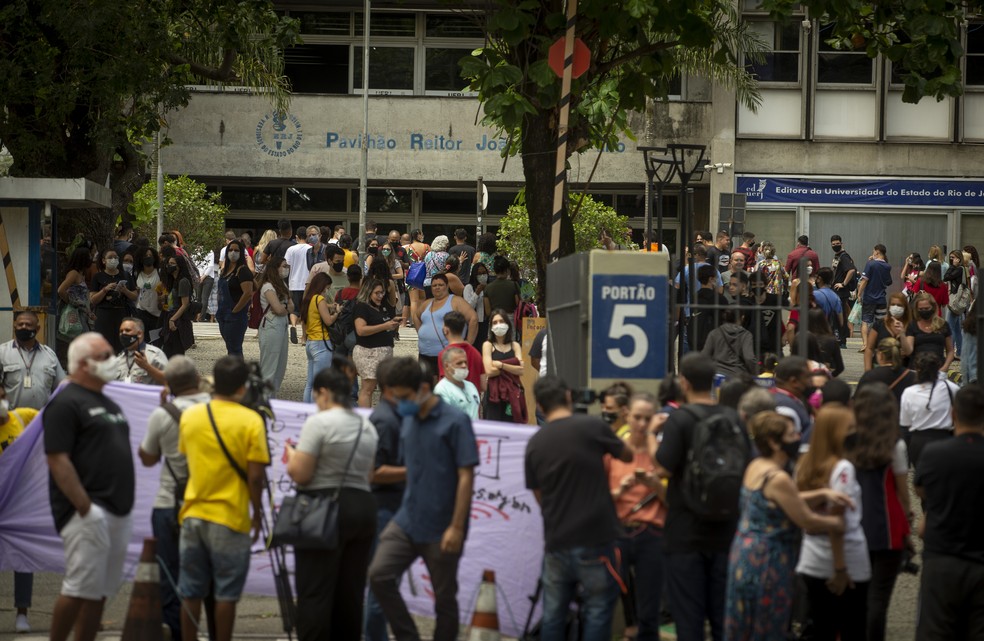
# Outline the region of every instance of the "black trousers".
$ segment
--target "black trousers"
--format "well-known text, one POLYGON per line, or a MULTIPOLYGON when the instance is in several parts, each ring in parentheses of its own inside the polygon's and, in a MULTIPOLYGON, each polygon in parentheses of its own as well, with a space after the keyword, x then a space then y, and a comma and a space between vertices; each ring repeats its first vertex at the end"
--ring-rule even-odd
POLYGON ((908 451, 910 464, 915 470, 920 455, 925 446, 933 442, 949 439, 953 437, 953 431, 945 429, 926 429, 922 430, 909 430, 908 451))
POLYGON ((872 571, 872 576, 868 590, 867 613, 867 641, 885 641, 887 617, 893 591, 901 566, 903 552, 898 550, 869 551, 872 571))
POLYGON ((939 555, 924 556, 920 588, 920 606, 916 637, 917 641, 984 641, 984 565, 953 556, 939 555))
POLYGON ((357 641, 361 638, 363 623, 363 603, 367 573, 376 525, 376 502, 369 492, 346 488, 341 491, 339 499, 339 547, 331 551, 295 550, 296 587, 298 603, 298 615, 297 628, 299 641, 357 641))
POLYGON ((855 587, 846 589, 840 596, 836 596, 827 588, 826 579, 803 576, 807 589, 810 615, 813 627, 813 641, 854 641, 865 641, 867 625, 866 621, 868 582, 855 582, 855 587))

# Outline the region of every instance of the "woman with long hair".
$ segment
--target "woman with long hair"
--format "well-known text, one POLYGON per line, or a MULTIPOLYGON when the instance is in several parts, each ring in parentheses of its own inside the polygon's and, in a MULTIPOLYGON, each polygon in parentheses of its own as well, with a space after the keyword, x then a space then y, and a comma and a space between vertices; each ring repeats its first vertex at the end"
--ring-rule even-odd
POLYGON ((893 338, 900 342, 903 365, 906 364, 911 353, 911 346, 905 340, 906 330, 913 320, 908 300, 902 292, 897 292, 889 295, 887 313, 884 319, 876 320, 870 325, 867 336, 863 338, 865 344, 864 367, 866 372, 871 370, 875 364, 875 351, 878 345, 886 338, 893 338))
POLYGON ((801 492, 828 488, 847 495, 853 506, 828 509, 827 514, 837 515, 843 511, 845 528, 842 534, 824 534, 808 533, 804 535, 796 571, 806 583, 809 608, 816 641, 835 641, 839 633, 841 641, 852 641, 865 638, 867 622, 867 593, 871 575, 871 567, 864 530, 861 525, 861 491, 854 466, 844 455, 845 449, 851 449, 856 438, 856 420, 852 410, 838 404, 829 404, 821 407, 816 416, 810 440, 810 449, 802 458, 796 470, 797 486, 801 492))
MULTIPOLYGON (((964 256, 962 251, 956 250, 949 253, 948 260, 949 266, 943 276, 944 284, 947 288, 949 297, 955 297, 961 287, 970 287, 969 271, 964 264, 964 256)), ((962 322, 964 314, 954 314, 948 307, 945 311, 945 317, 950 328, 954 342, 955 350, 958 355, 962 354, 963 339, 962 322)))
POLYGON ((252 300, 253 286, 253 274, 246 262, 245 248, 240 240, 232 240, 226 246, 225 260, 218 284, 218 310, 216 315, 220 331, 226 345, 228 354, 242 356, 242 347, 248 323, 248 315, 252 300))
POLYGON ((783 296, 788 288, 789 284, 789 277, 782 262, 776 258, 776 249, 774 245, 771 241, 766 241, 762 243, 761 248, 763 259, 758 262, 751 271, 759 272, 763 274, 767 294, 783 296))
POLYGON ((148 342, 154 339, 149 335, 151 331, 160 329, 161 323, 163 287, 159 271, 160 263, 160 258, 157 250, 151 247, 140 247, 135 256, 136 260, 135 269, 135 282, 137 294, 136 315, 144 324, 148 342))
POLYGON ((122 349, 119 338, 120 325, 127 312, 127 301, 131 298, 136 299, 136 291, 131 291, 129 277, 121 268, 119 255, 113 247, 102 252, 98 260, 100 270, 92 279, 90 297, 90 303, 95 313, 94 331, 99 332, 110 344, 116 353, 122 349))
POLYGON ((262 317, 257 330, 260 359, 260 370, 263 378, 272 385, 272 394, 276 397, 282 384, 286 369, 288 354, 288 315, 294 313, 293 304, 286 280, 289 276, 290 268, 282 256, 272 256, 266 262, 263 271, 257 275, 255 284, 259 292, 262 317))
POLYGON ((482 350, 482 344, 487 340, 488 332, 488 317, 491 311, 490 303, 484 295, 485 289, 491 278, 490 270, 483 262, 473 263, 468 283, 464 287, 463 297, 476 313, 478 324, 478 331, 473 346, 478 350, 482 350))
POLYGON ((91 299, 86 274, 93 263, 91 251, 87 246, 80 246, 74 250, 69 259, 64 277, 57 290, 58 295, 63 304, 75 307, 82 325, 82 333, 89 331, 96 318, 91 309, 91 299))
POLYGON ((895 396, 884 383, 873 383, 859 390, 853 398, 857 421, 857 435, 852 447, 847 449, 846 456, 855 466, 862 497, 862 523, 868 548, 872 574, 867 603, 867 641, 884 641, 888 608, 895 582, 900 570, 904 550, 911 545, 908 537, 910 530, 909 518, 911 513, 907 481, 908 473, 907 451, 904 441, 899 438, 899 425, 895 396))
POLYGON ((265 258, 264 252, 267 246, 270 242, 278 238, 278 232, 272 229, 267 229, 260 238, 255 248, 254 255, 255 272, 258 275, 265 270, 270 261, 261 259, 265 258))
POLYGON ((942 277, 941 266, 939 262, 930 262, 914 284, 914 292, 920 292, 925 291, 931 295, 936 302, 941 316, 943 315, 942 311, 949 303, 949 287, 942 282, 942 277))
POLYGON ((913 307, 916 318, 907 328, 905 340, 909 351, 914 356, 923 352, 930 352, 936 355, 941 362, 940 371, 947 372, 955 356, 953 342, 949 326, 938 313, 937 304, 933 297, 927 292, 918 292, 913 299, 913 307))
POLYGON ((900 281, 903 285, 903 293, 910 296, 916 292, 915 283, 920 277, 925 268, 924 261, 918 253, 914 252, 907 256, 906 260, 900 272, 900 281))
POLYGON ((318 272, 312 279, 303 293, 300 308, 297 312, 301 318, 303 330, 306 338, 305 349, 307 360, 307 377, 303 400, 307 403, 312 402, 313 383, 317 374, 331 365, 334 347, 330 343, 328 328, 338 318, 338 306, 327 299, 325 294, 332 286, 332 278, 328 273, 318 272))
POLYGON ((163 284, 166 302, 163 327, 161 335, 162 349, 169 358, 175 355, 182 354, 194 344, 193 320, 191 310, 192 281, 188 266, 188 262, 178 255, 173 247, 167 247, 162 251, 163 267, 163 284))
POLYGON ((359 641, 363 626, 363 602, 367 573, 376 527, 375 501, 370 493, 369 479, 374 468, 378 435, 371 422, 352 411, 350 394, 353 383, 340 371, 329 367, 318 372, 311 384, 318 412, 308 417, 303 426, 296 447, 287 446, 287 472, 298 487, 298 496, 337 496, 338 545, 330 550, 295 549, 295 578, 298 597, 298 636, 301 641, 359 641))
POLYGON ((913 361, 918 384, 908 387, 902 394, 900 405, 900 422, 909 452, 910 463, 915 468, 922 449, 930 442, 951 438, 953 434, 952 406, 953 396, 960 388, 939 374, 940 362, 938 356, 932 352, 922 352, 914 356, 913 361))
POLYGON ((482 351, 488 385, 487 401, 484 417, 488 420, 521 423, 526 423, 525 412, 518 412, 517 400, 524 395, 521 378, 524 368, 521 347, 516 341, 511 315, 500 309, 494 309, 490 316, 489 334, 482 351))
POLYGON ((897 339, 889 337, 881 340, 878 344, 876 351, 877 366, 863 374, 857 384, 856 391, 860 391, 869 384, 880 383, 886 384, 896 397, 896 403, 900 403, 903 391, 917 382, 915 373, 906 367, 903 363, 901 352, 901 344, 897 339))
POLYGON ((809 332, 817 338, 824 362, 830 370, 833 377, 839 376, 845 368, 841 353, 839 340, 834 334, 828 321, 827 316, 821 308, 809 309, 808 316, 809 332))
POLYGON ((772 411, 765 411, 754 415, 749 424, 750 434, 760 455, 746 466, 741 491, 741 514, 729 557, 725 615, 725 638, 731 641, 785 641, 792 609, 794 586, 794 567, 800 528, 813 532, 844 532, 844 523, 840 516, 818 514, 810 507, 828 502, 844 504, 847 499, 826 487, 800 494, 787 470, 794 465, 799 453, 801 435, 791 419, 772 411))
MULTIPOLYGON (((394 336, 403 322, 396 315, 393 307, 387 303, 387 286, 393 283, 376 279, 367 278, 363 282, 353 312, 356 342, 352 357, 361 380, 359 391, 359 405, 366 408, 371 407, 377 379, 377 371, 379 364, 393 355, 394 336)), ((383 262, 379 261, 372 264, 382 266, 383 262)))
POLYGON ((478 236, 476 243, 476 252, 473 261, 473 265, 484 264, 489 274, 493 274, 493 260, 497 250, 496 243, 496 235, 490 232, 486 232, 478 236))

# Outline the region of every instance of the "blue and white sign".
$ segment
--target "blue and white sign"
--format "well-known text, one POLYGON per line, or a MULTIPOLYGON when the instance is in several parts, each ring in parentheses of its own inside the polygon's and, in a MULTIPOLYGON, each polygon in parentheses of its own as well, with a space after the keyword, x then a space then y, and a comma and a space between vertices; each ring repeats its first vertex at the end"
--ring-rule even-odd
POLYGON ((594 274, 592 278, 591 331, 591 377, 606 379, 662 379, 666 372, 666 358, 668 303, 668 282, 666 276, 619 274, 594 274))
POLYGON ((896 180, 830 181, 766 177, 738 177, 735 191, 746 195, 748 207, 760 203, 825 204, 970 207, 984 207, 984 181, 924 180, 896 180))

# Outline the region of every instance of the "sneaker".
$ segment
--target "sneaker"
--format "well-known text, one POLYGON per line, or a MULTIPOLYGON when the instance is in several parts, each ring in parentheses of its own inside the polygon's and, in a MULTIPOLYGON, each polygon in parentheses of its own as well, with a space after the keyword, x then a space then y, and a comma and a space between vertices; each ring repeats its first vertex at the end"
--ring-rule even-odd
POLYGON ((15 631, 18 633, 29 633, 31 630, 26 614, 17 614, 15 621, 15 631))
POLYGON ((289 330, 290 342, 294 344, 298 344, 298 335, 296 326, 291 325, 289 330))

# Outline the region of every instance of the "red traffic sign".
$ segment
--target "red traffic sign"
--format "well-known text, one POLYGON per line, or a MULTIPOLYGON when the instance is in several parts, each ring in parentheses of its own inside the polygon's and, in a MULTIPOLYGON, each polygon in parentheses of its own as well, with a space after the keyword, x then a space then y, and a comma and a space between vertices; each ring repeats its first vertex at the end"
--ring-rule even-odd
MULTIPOLYGON (((590 50, 584 42, 579 38, 575 38, 572 72, 572 77, 577 78, 584 74, 589 68, 591 55, 590 50)), ((561 37, 549 48, 549 66, 558 77, 562 77, 564 69, 565 37, 561 37)))

